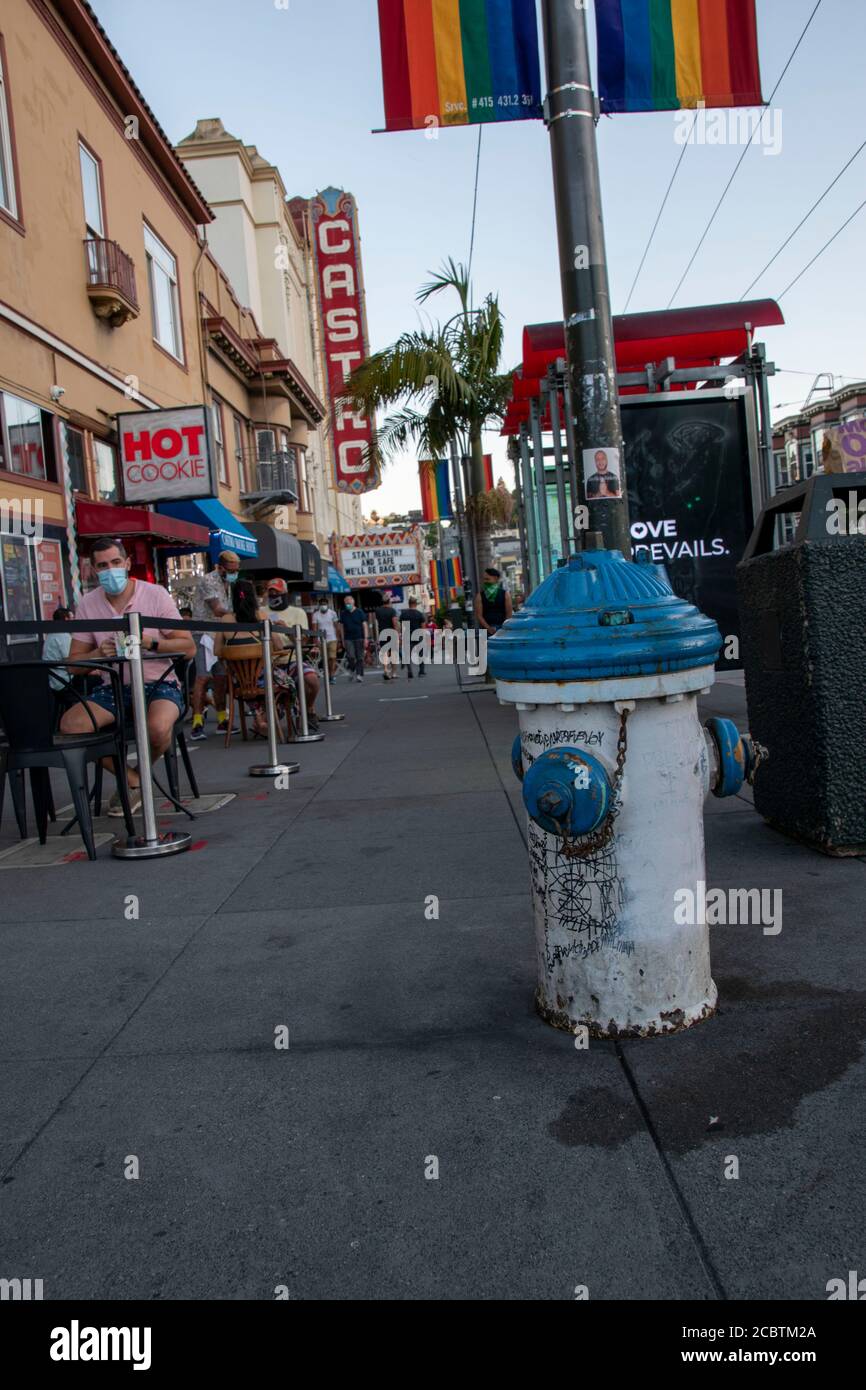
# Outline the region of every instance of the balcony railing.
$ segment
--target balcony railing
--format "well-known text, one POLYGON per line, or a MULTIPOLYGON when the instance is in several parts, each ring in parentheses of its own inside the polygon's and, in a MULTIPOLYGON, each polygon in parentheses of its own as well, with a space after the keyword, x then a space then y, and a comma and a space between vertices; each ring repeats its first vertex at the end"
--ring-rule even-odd
POLYGON ((85 240, 87 276, 87 290, 97 316, 106 319, 115 327, 138 315, 139 307, 136 288, 134 263, 116 242, 94 237, 85 240))
POLYGON ((256 461, 253 467, 252 487, 247 496, 257 498, 277 495, 284 496, 293 502, 297 500, 297 482, 295 457, 293 453, 283 452, 276 452, 266 459, 256 461))

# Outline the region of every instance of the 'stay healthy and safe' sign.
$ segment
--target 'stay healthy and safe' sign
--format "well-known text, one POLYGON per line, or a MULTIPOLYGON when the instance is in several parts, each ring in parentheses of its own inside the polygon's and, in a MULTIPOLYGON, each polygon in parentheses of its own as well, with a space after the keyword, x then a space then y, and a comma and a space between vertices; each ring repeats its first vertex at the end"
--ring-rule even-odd
POLYGON ((311 217, 318 275, 325 363, 332 416, 332 429, 335 459, 335 483, 338 490, 359 494, 375 489, 379 484, 378 470, 370 461, 368 451, 373 439, 371 420, 353 409, 345 396, 346 384, 353 372, 368 355, 356 207, 352 195, 330 188, 311 201, 311 217))
POLYGON ((209 443, 207 413, 203 405, 173 409, 119 414, 117 418, 124 502, 129 505, 185 500, 215 496, 217 489, 213 476, 209 443))
POLYGON ((421 583, 421 566, 417 533, 406 531, 346 536, 340 538, 340 566, 343 574, 352 588, 374 588, 393 585, 408 585, 421 583))

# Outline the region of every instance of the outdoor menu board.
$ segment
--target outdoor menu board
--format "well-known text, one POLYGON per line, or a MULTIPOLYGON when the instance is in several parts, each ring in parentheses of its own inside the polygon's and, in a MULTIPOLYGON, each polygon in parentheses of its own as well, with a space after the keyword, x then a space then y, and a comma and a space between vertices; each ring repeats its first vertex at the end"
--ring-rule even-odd
MULTIPOLYGON (((36 620, 37 614, 31 574, 29 547, 23 538, 4 534, 0 543, 0 557, 2 568, 3 614, 5 620, 11 622, 36 620)), ((25 635, 14 635, 7 639, 11 644, 36 640, 25 635)))
POLYGON ((42 540, 36 545, 35 552, 38 591, 42 620, 50 621, 55 610, 66 603, 66 594, 62 563, 61 543, 57 540, 42 540))

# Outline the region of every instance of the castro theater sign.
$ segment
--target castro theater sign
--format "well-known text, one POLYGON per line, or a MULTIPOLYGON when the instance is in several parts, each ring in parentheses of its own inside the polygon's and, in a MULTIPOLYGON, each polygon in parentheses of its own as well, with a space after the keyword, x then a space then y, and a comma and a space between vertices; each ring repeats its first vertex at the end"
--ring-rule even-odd
POLYGON ((341 571, 352 589, 357 589, 419 584, 421 580, 421 566, 418 534, 412 530, 344 536, 339 538, 341 571))
POLYGON ((311 200, 310 209, 318 277, 322 337, 332 417, 336 488, 359 495, 379 486, 378 470, 368 460, 366 452, 374 437, 370 419, 352 410, 344 395, 346 382, 357 367, 368 356, 367 337, 356 204, 351 194, 330 187, 311 200))
POLYGON ((208 413, 202 405, 174 409, 123 413, 117 416, 124 503, 129 505, 186 500, 216 496, 217 490, 212 468, 213 451, 210 447, 208 413))

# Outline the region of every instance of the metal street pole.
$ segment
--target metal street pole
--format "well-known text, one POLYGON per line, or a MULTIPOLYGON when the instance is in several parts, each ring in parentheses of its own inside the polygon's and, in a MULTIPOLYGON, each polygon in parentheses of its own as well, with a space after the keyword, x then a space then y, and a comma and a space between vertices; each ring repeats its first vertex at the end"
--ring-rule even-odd
POLYGON ((541 0, 548 89, 545 110, 551 145, 567 353, 581 502, 589 508, 590 529, 601 532, 606 548, 621 550, 627 559, 631 555, 622 432, 616 382, 616 366, 605 247, 595 127, 596 101, 591 82, 585 8, 574 0, 541 0), (617 474, 620 496, 608 495, 603 476, 617 474), (599 469, 596 459, 605 450, 605 463, 599 469))
POLYGON ((540 581, 545 578, 553 571, 549 523, 549 514, 545 474, 540 400, 534 398, 530 403, 530 425, 532 440, 532 449, 538 512, 538 523, 541 558, 540 581))
POLYGON ((548 370, 546 385, 549 403, 555 464, 555 475, 559 516, 561 552, 563 562, 567 560, 570 552, 570 523, 566 493, 559 402, 559 390, 555 366, 548 370))
POLYGON ((527 593, 534 591, 540 582, 536 502, 529 452, 528 433, 526 425, 521 425, 519 435, 519 448, 527 531, 527 540, 529 552, 528 562, 527 593))

